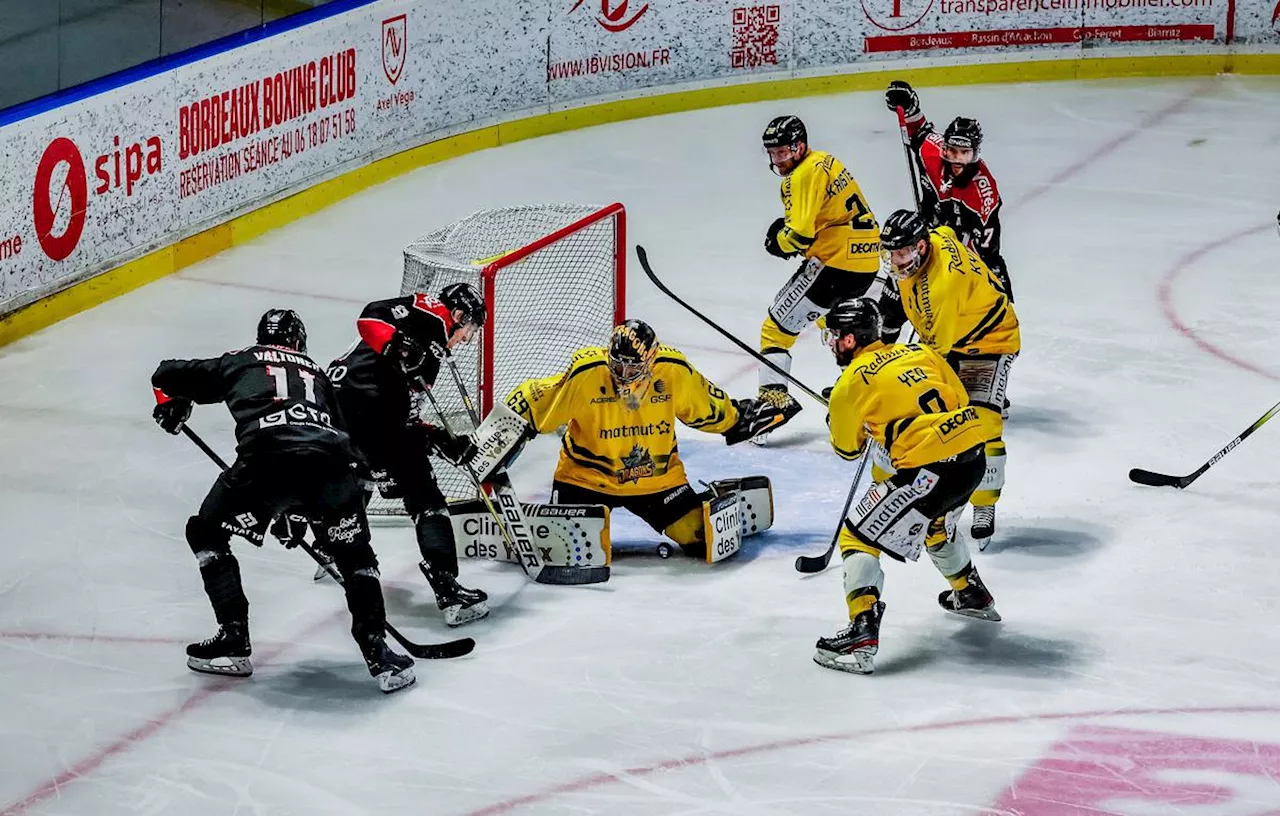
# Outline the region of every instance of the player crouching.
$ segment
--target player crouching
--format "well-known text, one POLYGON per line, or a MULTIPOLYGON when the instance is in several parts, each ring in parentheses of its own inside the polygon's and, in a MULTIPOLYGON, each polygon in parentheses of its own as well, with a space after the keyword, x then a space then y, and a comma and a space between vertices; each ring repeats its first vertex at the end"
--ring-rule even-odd
POLYGON ((1000 620, 993 599, 979 577, 963 539, 956 538, 956 521, 985 473, 984 426, 956 374, 934 350, 922 345, 885 344, 881 341, 882 319, 875 302, 864 297, 841 302, 826 317, 829 345, 844 370, 831 395, 828 418, 832 445, 839 455, 849 460, 867 454, 869 443, 880 444, 888 453, 897 474, 874 485, 844 520, 839 539, 850 624, 838 634, 818 640, 814 660, 824 667, 863 674, 872 673, 885 604, 880 599, 884 575, 878 560, 882 552, 899 561, 917 559, 923 544, 935 566, 953 587, 937 599, 945 611, 988 620, 1000 620))
POLYGON ((742 534, 767 529, 772 520, 772 491, 765 477, 717 481, 701 494, 690 486, 676 446, 675 421, 709 433, 723 434, 728 445, 743 441, 784 421, 784 414, 771 405, 748 399, 736 401, 694 369, 679 350, 658 344, 654 330, 641 320, 629 320, 613 329, 607 348, 589 347, 575 352, 565 373, 524 382, 509 395, 506 405, 530 424, 530 436, 567 426, 553 483, 553 504, 592 504, 626 508, 678 544, 686 554, 713 563, 738 552, 742 534))

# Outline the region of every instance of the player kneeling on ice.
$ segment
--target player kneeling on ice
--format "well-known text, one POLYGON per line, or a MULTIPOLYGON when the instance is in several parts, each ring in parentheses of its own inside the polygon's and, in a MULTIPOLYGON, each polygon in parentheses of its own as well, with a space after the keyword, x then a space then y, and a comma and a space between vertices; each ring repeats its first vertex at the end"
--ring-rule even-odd
POLYGON ((355 446, 367 462, 383 498, 401 498, 412 521, 422 560, 420 566, 450 627, 461 625, 488 615, 487 596, 483 591, 462 586, 458 581, 459 567, 453 530, 446 503, 429 459, 433 451, 453 463, 467 460, 475 450, 470 440, 420 420, 411 410, 414 395, 434 386, 447 350, 469 341, 486 320, 485 303, 471 284, 457 283, 444 287, 439 298, 416 294, 368 303, 356 323, 361 339, 328 368, 340 406, 355 446))
POLYGON ((832 446, 846 460, 868 455, 875 444, 886 450, 897 474, 874 485, 843 521, 838 540, 843 562, 843 583, 851 623, 836 635, 818 640, 814 660, 825 667, 864 674, 872 673, 885 604, 880 599, 884 575, 879 562, 882 552, 899 561, 918 559, 922 545, 953 589, 939 595, 939 603, 946 611, 989 620, 1000 620, 992 597, 980 579, 963 540, 956 536, 956 521, 985 473, 985 428, 955 373, 937 353, 923 345, 886 344, 881 341, 882 321, 876 302, 864 297, 841 302, 826 317, 828 343, 844 371, 831 394, 828 419, 832 446))
POLYGON ((413 659, 389 649, 384 640, 386 621, 376 557, 371 548, 361 486, 354 473, 354 456, 347 433, 334 421, 336 401, 324 371, 306 355, 306 331, 295 311, 272 309, 259 322, 256 345, 212 359, 162 361, 151 379, 158 403, 152 416, 167 433, 180 433, 194 404, 226 403, 236 423, 237 460, 218 477, 197 513, 186 522, 186 539, 197 560, 205 588, 220 628, 215 637, 187 646, 189 668, 201 672, 240 676, 252 674, 247 601, 242 589, 239 565, 229 546, 232 533, 261 546, 268 521, 287 508, 300 508, 325 534, 327 550, 342 577, 355 638, 370 671, 386 693, 414 683, 413 659))
POLYGON ((767 477, 715 481, 701 494, 690 486, 677 450, 675 421, 709 433, 723 434, 728 445, 743 441, 785 420, 782 412, 766 402, 733 399, 693 368, 679 350, 658 344, 654 330, 641 320, 629 320, 613 329, 607 348, 589 346, 574 353, 564 374, 526 381, 509 395, 506 405, 530 424, 529 436, 567 426, 553 483, 552 501, 556 504, 597 505, 626 508, 678 544, 686 554, 714 563, 739 551, 741 535, 768 529, 772 521, 772 495, 767 477))

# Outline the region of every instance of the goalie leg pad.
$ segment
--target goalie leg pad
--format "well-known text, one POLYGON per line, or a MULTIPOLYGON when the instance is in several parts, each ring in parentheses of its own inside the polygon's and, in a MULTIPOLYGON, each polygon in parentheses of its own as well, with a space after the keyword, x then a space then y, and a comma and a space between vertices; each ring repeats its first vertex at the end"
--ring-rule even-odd
MULTIPOLYGON (((609 530, 609 509, 602 505, 557 505, 524 504, 523 508, 530 524, 535 547, 548 565, 573 567, 608 565, 611 561, 611 546, 609 530)), ((500 528, 479 499, 450 503, 450 516, 458 556, 516 563, 514 556, 505 545, 500 528)))
POLYGON ((703 504, 704 540, 706 544, 706 563, 711 564, 728 558, 741 550, 741 519, 738 494, 731 493, 726 495, 713 498, 703 504))
POLYGON ((742 536, 744 538, 772 528, 774 513, 774 508, 771 482, 767 476, 748 476, 740 478, 717 480, 707 484, 711 496, 726 495, 731 492, 738 493, 742 536))

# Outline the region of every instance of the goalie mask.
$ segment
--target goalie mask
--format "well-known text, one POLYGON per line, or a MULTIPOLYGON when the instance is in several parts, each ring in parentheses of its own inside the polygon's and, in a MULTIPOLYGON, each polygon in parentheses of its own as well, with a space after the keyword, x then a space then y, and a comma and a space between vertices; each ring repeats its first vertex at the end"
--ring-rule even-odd
POLYGON ((630 410, 637 410, 652 380, 654 360, 656 356, 658 345, 655 332, 647 323, 633 318, 615 327, 611 335, 607 351, 608 366, 618 395, 630 410))
POLYGON ((277 346, 294 350, 306 354, 306 333, 305 326, 296 312, 289 309, 269 309, 261 318, 257 328, 256 342, 261 345, 277 346))
POLYGON ((899 281, 908 277, 920 267, 926 258, 928 249, 928 227, 922 218, 915 212, 906 209, 896 211, 886 220, 881 231, 881 239, 882 255, 888 266, 891 274, 899 281), (919 246, 924 241, 924 247, 919 246))

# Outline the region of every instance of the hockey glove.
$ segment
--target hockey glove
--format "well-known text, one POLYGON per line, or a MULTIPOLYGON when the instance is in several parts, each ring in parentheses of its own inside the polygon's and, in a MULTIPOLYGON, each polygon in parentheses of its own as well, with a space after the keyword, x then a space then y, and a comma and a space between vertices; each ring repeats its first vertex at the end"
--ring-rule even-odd
POLYGON ((403 331, 397 331, 384 348, 384 354, 399 366, 408 380, 412 382, 424 377, 427 370, 427 352, 418 342, 403 331))
POLYGON ((467 435, 455 436, 440 428, 434 426, 426 425, 424 429, 428 439, 438 455, 455 465, 459 465, 471 459, 476 454, 476 446, 467 435))
POLYGON ((899 107, 903 108, 904 114, 908 119, 920 115, 920 108, 918 96, 910 84, 904 81, 895 80, 890 83, 885 94, 886 107, 892 111, 899 107))
POLYGON ((174 435, 179 434, 192 413, 193 403, 189 400, 181 398, 172 398, 163 403, 157 404, 153 410, 153 419, 166 432, 174 435))
POLYGON ((752 438, 762 432, 781 424, 786 418, 781 410, 767 403, 751 399, 733 400, 733 402, 738 411, 738 421, 723 434, 727 445, 733 445, 752 438))
POLYGON ((794 257, 800 253, 792 252, 786 252, 780 247, 779 240, 779 235, 785 227, 785 218, 780 217, 773 222, 768 229, 764 241, 764 248, 769 254, 779 258, 786 259, 794 257))
POLYGON ((273 523, 269 532, 287 549, 292 549, 298 546, 299 542, 304 542, 306 532, 308 528, 308 520, 306 516, 295 513, 286 512, 281 514, 273 523))

